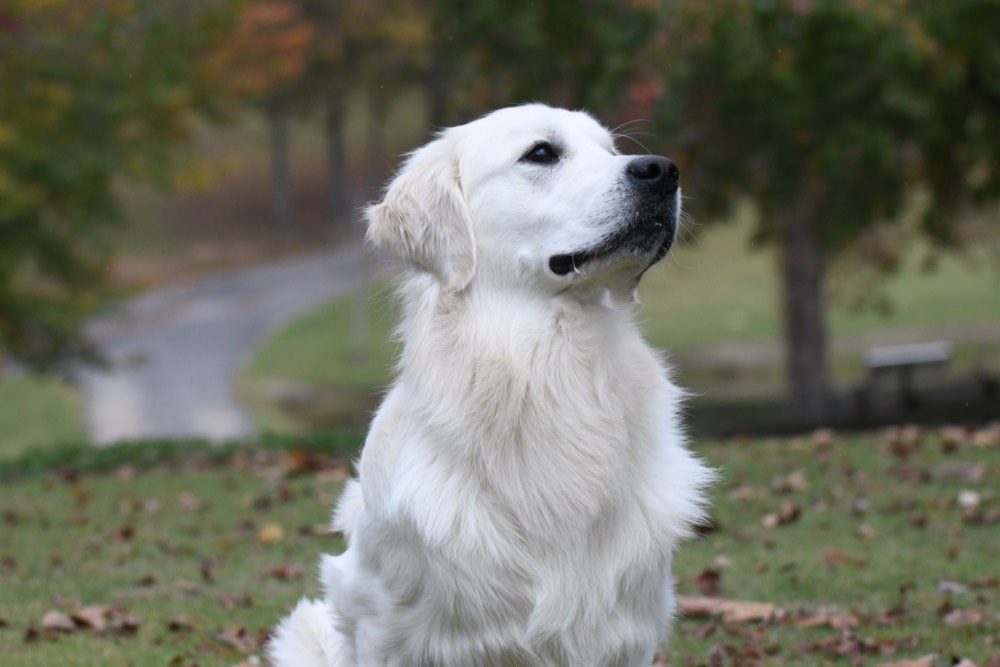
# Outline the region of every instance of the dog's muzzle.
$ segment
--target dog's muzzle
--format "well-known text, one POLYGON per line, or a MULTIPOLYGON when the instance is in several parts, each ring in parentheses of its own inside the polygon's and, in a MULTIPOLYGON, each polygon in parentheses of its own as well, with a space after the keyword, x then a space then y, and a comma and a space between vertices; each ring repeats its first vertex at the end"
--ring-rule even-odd
POLYGON ((633 159, 625 168, 625 177, 631 191, 635 209, 629 221, 593 247, 570 253, 553 255, 549 260, 549 268, 555 275, 564 276, 576 271, 589 262, 616 256, 644 256, 652 253, 652 259, 642 268, 643 272, 664 257, 672 245, 676 231, 678 210, 679 170, 673 162, 661 156, 644 156, 633 159))

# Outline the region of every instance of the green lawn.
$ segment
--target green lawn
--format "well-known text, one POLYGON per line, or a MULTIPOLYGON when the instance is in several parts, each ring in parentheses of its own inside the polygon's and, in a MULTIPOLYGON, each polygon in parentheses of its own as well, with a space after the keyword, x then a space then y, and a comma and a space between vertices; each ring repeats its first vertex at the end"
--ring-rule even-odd
POLYGON ((61 381, 42 379, 30 376, 0 377, 0 459, 15 457, 29 450, 61 443, 80 442, 85 436, 82 414, 82 400, 75 390, 61 381))
MULTIPOLYGON (((870 665, 931 654, 968 657, 981 665, 1000 660, 1000 583, 998 577, 1000 502, 995 483, 1000 471, 1000 433, 983 431, 977 435, 912 431, 901 435, 813 436, 790 440, 756 440, 694 445, 723 475, 712 493, 716 531, 680 550, 675 569, 681 594, 716 593, 722 597, 775 603, 778 611, 772 620, 742 623, 692 617, 679 623, 668 651, 669 664, 870 665), (789 522, 768 529, 761 520, 783 506, 789 522), (836 619, 856 625, 845 632, 822 622, 836 619)), ((116 470, 82 463, 78 474, 29 473, 4 481, 0 504, 0 666, 187 665, 230 667, 259 654, 262 636, 301 594, 316 592, 313 575, 317 554, 340 549, 338 540, 319 531, 340 488, 341 468, 304 455, 229 449, 224 464, 192 453, 148 468, 141 448, 120 448, 116 470), (81 620, 73 631, 47 633, 42 620, 49 611, 71 614, 92 605, 108 605, 109 629, 99 633, 81 620)))
MULTIPOLYGON (((676 355, 681 383, 706 396, 780 395, 782 375, 776 347, 773 361, 763 363, 751 352, 744 366, 691 360, 717 345, 776 342, 779 338, 778 291, 771 253, 748 250, 749 225, 736 223, 702 230, 696 241, 683 244, 645 277, 639 292, 644 305, 639 314, 650 341, 676 355)), ((302 429, 302 422, 275 405, 262 388, 284 383, 303 388, 322 388, 335 398, 387 384, 397 347, 388 338, 396 317, 391 291, 383 285, 370 294, 335 302, 296 321, 267 342, 251 362, 241 386, 265 423, 280 430, 302 429), (351 342, 351 313, 360 303, 367 303, 370 316, 367 346, 351 342)), ((927 339, 956 335, 964 329, 987 326, 1000 327, 1000 267, 987 261, 986 253, 973 253, 972 258, 944 257, 933 274, 919 269, 919 255, 915 252, 900 273, 881 285, 894 308, 890 316, 850 309, 835 303, 830 315, 831 335, 840 342, 857 341, 859 336, 890 335, 901 332, 927 339)), ((959 343, 952 369, 956 373, 987 368, 1000 373, 1000 338, 995 344, 959 343)), ((834 377, 844 383, 858 382, 863 371, 859 342, 833 359, 834 377)), ((843 291, 844 270, 831 276, 837 290, 843 291)))

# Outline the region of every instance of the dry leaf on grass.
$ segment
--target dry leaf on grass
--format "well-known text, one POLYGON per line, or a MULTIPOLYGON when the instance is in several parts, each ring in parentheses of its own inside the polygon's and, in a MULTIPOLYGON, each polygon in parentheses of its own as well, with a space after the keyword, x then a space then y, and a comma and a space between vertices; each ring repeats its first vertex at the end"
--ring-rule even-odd
POLYGON ((110 607, 105 605, 91 605, 74 612, 71 616, 72 620, 81 627, 92 629, 97 632, 103 632, 107 629, 108 621, 112 611, 110 607))
POLYGON ((48 633, 65 632, 71 632, 76 630, 76 625, 70 616, 64 613, 55 610, 51 610, 44 615, 41 622, 42 630, 48 633))
POLYGON ((715 597, 720 594, 720 586, 722 575, 720 570, 713 568, 706 568, 697 575, 695 582, 700 593, 704 596, 715 597))
POLYGON ((851 614, 847 614, 831 612, 820 613, 809 615, 795 621, 795 626, 801 628, 807 628, 825 626, 835 629, 840 630, 857 627, 860 623, 859 619, 851 614))
POLYGON ((953 627, 963 627, 983 624, 986 619, 986 615, 982 610, 972 609, 955 609, 945 614, 943 621, 945 625, 953 627))
POLYGON ((691 617, 720 616, 724 622, 730 623, 767 620, 772 618, 776 609, 775 605, 771 603, 756 602, 703 597, 679 596, 678 601, 681 612, 686 616, 691 617))
POLYGON ((910 659, 885 663, 881 663, 878 667, 936 667, 936 658, 933 656, 916 659, 910 659))
POLYGON ((267 523, 258 531, 257 538, 261 544, 273 544, 281 541, 284 537, 285 531, 281 525, 274 523, 267 523))
POLYGON ((771 529, 794 522, 801 516, 801 509, 798 504, 790 500, 786 500, 781 503, 777 512, 765 515, 761 520, 761 524, 766 528, 771 529))
POLYGON ((300 579, 303 575, 303 569, 300 565, 289 565, 273 566, 264 571, 266 576, 280 581, 295 580, 300 579))

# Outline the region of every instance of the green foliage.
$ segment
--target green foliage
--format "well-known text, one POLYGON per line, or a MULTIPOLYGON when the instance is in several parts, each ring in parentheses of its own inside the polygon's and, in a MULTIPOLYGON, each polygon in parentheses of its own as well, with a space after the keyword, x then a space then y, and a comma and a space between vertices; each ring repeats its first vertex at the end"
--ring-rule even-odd
POLYGON ((639 48, 653 37, 657 24, 650 3, 607 0, 532 2, 438 0, 434 5, 433 41, 436 65, 449 81, 452 104, 468 111, 481 112, 492 107, 535 101, 611 114, 625 103, 626 86, 643 64, 633 57, 639 48))
POLYGON ((228 15, 224 1, 206 6, 196 2, 163 3, 152 0, 128 0, 113 3, 90 0, 56 0, 44 3, 16 0, 0 9, 0 198, 0 350, 43 368, 83 354, 87 348, 79 332, 80 324, 106 302, 110 256, 120 217, 114 183, 121 176, 167 182, 172 164, 170 149, 186 137, 189 110, 208 106, 213 90, 203 85, 196 53, 225 27, 228 15))
POLYGON ((655 46, 650 54, 665 66, 668 84, 659 118, 673 131, 669 145, 677 147, 688 191, 698 193, 691 206, 714 216, 748 196, 761 208, 759 240, 770 240, 805 193, 816 193, 810 223, 825 248, 835 252, 850 244, 862 230, 899 214, 918 186, 930 191, 933 203, 921 218, 924 229, 939 240, 953 240, 959 203, 982 200, 1000 190, 1000 172, 995 161, 1000 151, 1000 128, 994 121, 1000 99, 1000 43, 985 34, 1000 18, 1000 6, 996 2, 971 0, 948 3, 898 2, 842 2, 838 0, 751 2, 729 0, 711 3, 687 2, 670 10, 669 39, 655 46))

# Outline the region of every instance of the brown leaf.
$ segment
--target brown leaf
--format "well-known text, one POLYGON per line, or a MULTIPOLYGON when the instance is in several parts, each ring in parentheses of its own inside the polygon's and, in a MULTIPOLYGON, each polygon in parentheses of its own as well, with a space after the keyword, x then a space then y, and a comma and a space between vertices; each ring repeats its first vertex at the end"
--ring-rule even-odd
POLYGON ((78 626, 91 629, 99 633, 104 632, 107 628, 107 621, 111 614, 111 608, 105 605, 90 605, 75 612, 71 615, 72 619, 78 626))
POLYGON ((720 585, 722 574, 718 569, 710 568, 706 568, 699 573, 695 579, 699 592, 704 596, 713 597, 720 595, 720 585))
POLYGON ((879 664, 879 667, 936 667, 936 656, 929 656, 927 657, 910 660, 910 659, 879 664))
POLYGON ((869 540, 874 539, 878 537, 878 530, 869 524, 865 524, 863 523, 858 526, 856 533, 860 539, 869 540))
POLYGON ((193 581, 185 580, 177 580, 174 585, 179 590, 186 593, 196 594, 201 592, 201 586, 193 581))
POLYGON ((972 436, 972 444, 978 447, 991 448, 1000 447, 1000 422, 996 422, 990 426, 976 431, 972 436))
POLYGON ((199 570, 202 580, 206 583, 212 583, 214 580, 214 569, 216 562, 211 559, 202 559, 199 570))
POLYGON ((260 543, 265 545, 277 543, 284 539, 285 532, 283 527, 276 523, 268 523, 261 527, 257 534, 257 538, 260 543))
POLYGON ((237 606, 244 607, 249 607, 253 606, 253 598, 249 593, 245 593, 238 595, 230 593, 223 593, 217 596, 217 601, 228 611, 233 611, 237 606))
POLYGON ((687 617, 704 617, 721 616, 724 622, 731 623, 750 621, 767 620, 773 616, 776 608, 774 604, 758 602, 733 600, 717 598, 684 596, 679 596, 678 601, 681 612, 687 617))
POLYGON ((801 516, 801 509, 799 505, 793 501, 786 500, 781 503, 777 512, 766 515, 760 520, 764 527, 771 529, 794 522, 801 516))
POLYGON ((176 616, 167 623, 167 628, 169 632, 177 633, 177 632, 193 630, 196 626, 194 622, 185 616, 176 616))
POLYGON ((795 625, 800 628, 807 628, 825 626, 835 629, 840 630, 857 627, 859 624, 859 619, 851 614, 844 614, 832 612, 823 612, 816 614, 807 616, 796 621, 795 625))
POLYGON ((800 469, 790 473, 785 477, 778 477, 772 480, 772 489, 777 493, 802 493, 808 490, 809 486, 805 471, 800 469))
POLYGON ((982 610, 968 609, 954 609, 946 614, 943 619, 945 625, 953 627, 964 627, 982 624, 986 619, 986 615, 982 610))
POLYGON ((177 495, 177 501, 181 508, 189 512, 193 513, 201 511, 205 506, 205 504, 200 497, 193 493, 188 491, 183 491, 177 495))
POLYGON ((41 622, 42 630, 48 633, 63 632, 71 632, 77 629, 76 625, 70 616, 61 612, 55 610, 51 610, 44 615, 41 622))
POLYGON ((244 626, 239 624, 214 635, 215 639, 221 643, 232 647, 243 653, 249 653, 259 648, 259 643, 255 637, 249 634, 244 626))
POLYGON ((743 500, 751 500, 766 497, 766 492, 756 488, 748 486, 741 486, 730 490, 727 495, 727 499, 736 501, 743 500))
POLYGON ((706 667, 723 667, 726 663, 728 655, 728 651, 725 645, 720 643, 712 647, 707 654, 705 663, 706 667))
POLYGON ((303 574, 303 567, 294 564, 290 565, 274 566, 265 570, 265 575, 271 578, 283 581, 288 580, 296 580, 301 578, 303 574))
POLYGON ((135 615, 127 614, 114 614, 111 619, 110 628, 113 632, 123 635, 130 635, 135 634, 140 626, 140 621, 135 615))

